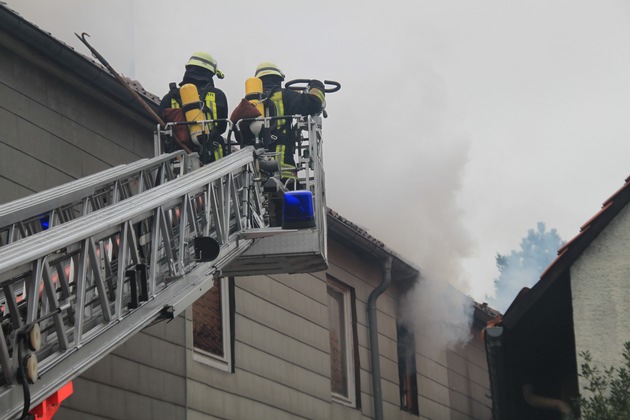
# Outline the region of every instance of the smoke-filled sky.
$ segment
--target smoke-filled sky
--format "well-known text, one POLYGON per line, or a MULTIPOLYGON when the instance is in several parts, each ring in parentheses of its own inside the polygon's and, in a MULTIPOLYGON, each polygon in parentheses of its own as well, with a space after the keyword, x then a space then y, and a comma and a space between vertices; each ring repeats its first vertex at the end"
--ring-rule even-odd
POLYGON ((244 94, 244 83, 261 61, 274 61, 291 78, 333 79, 342 83, 342 91, 327 96, 328 119, 324 121, 325 160, 328 205, 434 276, 449 281, 479 301, 493 293, 493 279, 498 276, 494 255, 517 249, 522 237, 540 221, 567 241, 577 234, 580 226, 599 210, 603 201, 622 185, 630 170, 630 3, 620 0, 536 0, 508 2, 494 0, 334 1, 271 0, 267 1, 59 0, 5 0, 8 6, 36 25, 88 56, 88 51, 75 37, 73 32, 89 32, 92 45, 121 73, 141 82, 146 89, 162 97, 171 81, 179 82, 189 55, 201 49, 213 54, 227 78, 217 83, 234 106, 244 94))

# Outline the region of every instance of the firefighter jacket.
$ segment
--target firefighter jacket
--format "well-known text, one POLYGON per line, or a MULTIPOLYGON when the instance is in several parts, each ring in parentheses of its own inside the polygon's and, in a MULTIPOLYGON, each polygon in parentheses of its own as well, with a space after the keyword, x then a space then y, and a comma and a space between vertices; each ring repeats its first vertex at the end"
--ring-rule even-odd
MULTIPOLYGON (((319 89, 313 89, 307 93, 303 93, 289 89, 282 88, 279 83, 266 83, 263 79, 263 90, 265 94, 273 104, 274 108, 271 113, 273 116, 292 115, 316 115, 322 111, 325 95, 323 91, 319 89)), ((278 124, 279 130, 285 124, 278 124)))
MULTIPOLYGON (((267 116, 300 115, 318 115, 322 110, 325 98, 323 89, 312 88, 307 94, 289 89, 282 88, 280 83, 276 82, 270 83, 263 79, 263 89, 264 93, 267 98, 265 109, 267 116)), ((270 138, 269 145, 271 150, 274 150, 280 154, 283 166, 291 167, 295 166, 294 154, 295 148, 295 139, 290 131, 291 121, 279 119, 275 121, 274 127, 269 134, 270 138)), ((283 167, 283 175, 287 175, 283 167)))

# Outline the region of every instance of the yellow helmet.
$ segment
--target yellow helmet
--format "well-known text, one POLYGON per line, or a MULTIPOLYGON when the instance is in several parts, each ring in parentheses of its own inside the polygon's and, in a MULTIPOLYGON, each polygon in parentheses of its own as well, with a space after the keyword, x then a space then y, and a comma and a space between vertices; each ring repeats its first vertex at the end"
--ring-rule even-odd
POLYGON ((276 75, 281 77, 284 79, 285 76, 279 68, 274 63, 268 62, 263 62, 256 68, 255 77, 260 77, 268 75, 276 75))
POLYGON ((200 67, 208 70, 215 74, 220 78, 224 78, 222 72, 217 69, 217 62, 209 53, 203 52, 196 52, 192 54, 192 55, 186 65, 187 66, 191 65, 200 67))

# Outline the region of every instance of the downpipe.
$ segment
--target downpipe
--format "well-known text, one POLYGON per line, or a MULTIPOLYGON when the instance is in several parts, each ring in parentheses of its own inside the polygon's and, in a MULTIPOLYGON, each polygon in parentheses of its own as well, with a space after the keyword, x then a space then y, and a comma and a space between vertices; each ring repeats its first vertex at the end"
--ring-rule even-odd
POLYGON ((371 363, 373 396, 374 402, 374 415, 375 420, 383 420, 383 409, 380 364, 380 355, 378 341, 377 310, 376 303, 379 296, 384 293, 391 283, 392 256, 388 256, 382 262, 381 268, 382 270, 382 276, 380 284, 370 293, 367 304, 369 336, 371 363))
POLYGON ((575 417, 569 404, 562 400, 535 394, 533 386, 531 383, 525 383, 522 388, 524 400, 532 407, 547 410, 552 410, 561 414, 563 420, 571 420, 575 417))

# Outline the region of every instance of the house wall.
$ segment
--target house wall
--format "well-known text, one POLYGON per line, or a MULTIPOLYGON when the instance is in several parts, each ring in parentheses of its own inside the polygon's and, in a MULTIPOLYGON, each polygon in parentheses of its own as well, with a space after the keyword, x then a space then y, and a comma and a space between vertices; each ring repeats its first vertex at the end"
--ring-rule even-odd
POLYGON ((484 343, 479 329, 473 328, 471 332, 471 338, 466 344, 446 352, 447 373, 450 415, 452 420, 491 419, 492 402, 490 392, 490 384, 484 343))
POLYGON ((48 62, 34 55, 17 40, 0 31, 0 125, 2 132, 0 139, 0 204, 71 181, 118 164, 130 162, 153 154, 153 138, 150 126, 110 101, 102 94, 48 62))
POLYGON ((437 347, 431 337, 423 334, 422 331, 416 332, 416 359, 420 418, 435 419, 467 420, 478 419, 491 419, 492 402, 490 392, 490 386, 485 348, 478 329, 472 327, 469 340, 451 349, 437 347))
MULTIPOLYGON (((236 315, 235 320, 235 373, 227 373, 193 360, 190 312, 187 319, 188 397, 189 419, 215 418, 262 419, 368 419, 374 417, 367 318, 367 303, 369 295, 380 281, 380 267, 376 262, 364 259, 340 244, 329 240, 329 270, 311 274, 260 276, 237 278, 235 286, 236 315), (352 408, 332 401, 326 281, 327 274, 355 289, 360 380, 360 408, 352 408)), ((377 300, 380 356, 384 418, 392 419, 490 419, 489 383, 483 342, 474 337, 466 346, 452 352, 442 349, 436 358, 429 339, 417 341, 417 362, 420 415, 416 416, 400 410, 396 323, 398 310, 398 300, 394 288, 390 288, 377 300)), ((474 331, 472 336, 479 337, 479 331, 474 331)))
MULTIPOLYGON (((333 241, 329 241, 329 268, 327 272, 308 274, 241 277, 235 279, 235 306, 234 373, 226 372, 193 359, 192 342, 192 310, 169 323, 163 322, 138 334, 75 381, 75 393, 62 404, 56 419, 185 419, 195 420, 221 418, 228 419, 369 419, 374 418, 367 319, 367 299, 380 280, 380 268, 375 262, 363 259, 349 249, 333 241), (360 409, 332 402, 326 280, 326 273, 355 289, 356 297, 357 332, 360 374, 360 409)), ((389 420, 430 419, 490 419, 489 385, 484 348, 477 329, 471 332, 471 340, 465 345, 451 351, 434 348, 430 337, 416 335, 416 358, 420 416, 416 416, 400 410, 396 325, 398 301, 394 287, 390 288, 377 300, 380 356, 384 417, 389 420)))
MULTIPOLYGON (((630 247, 630 206, 626 206, 608 225, 573 264, 570 270, 576 352, 580 365, 580 353, 587 350, 591 353, 594 361, 603 366, 621 366, 623 360, 622 356, 623 344, 630 340, 630 325, 627 320, 630 309, 630 259, 627 254, 630 247)), ((584 384, 580 381, 580 390, 584 384)))
MULTIPOLYGON (((192 351, 188 352, 190 381, 189 386, 189 407, 192 420, 208 415, 219 418, 287 419, 292 418, 327 419, 335 418, 360 419, 372 412, 370 377, 368 373, 368 346, 365 306, 371 288, 377 284, 379 271, 334 242, 329 241, 329 274, 356 290, 361 388, 361 404, 363 411, 331 402, 331 391, 326 272, 292 275, 257 276, 237 278, 235 282, 235 373, 226 373, 192 360, 192 351)), ((395 320, 386 314, 387 310, 378 315, 382 320, 385 342, 390 335, 395 340, 395 320)), ((392 380, 397 380, 397 369, 395 365, 384 369, 392 380)), ((390 357, 396 360, 395 341, 389 348, 390 357)), ((188 347, 192 347, 192 338, 188 339, 188 347)), ((389 304, 393 307, 393 299, 389 298, 389 304)), ((192 330, 190 318, 188 332, 192 330)), ((384 298, 383 307, 388 305, 384 298)))
POLYGON ((150 327, 135 335, 110 354, 73 381, 74 393, 63 402, 54 420, 89 420, 106 419, 169 420, 186 418, 186 353, 185 349, 186 337, 186 322, 183 315, 169 322, 163 322, 150 327))

